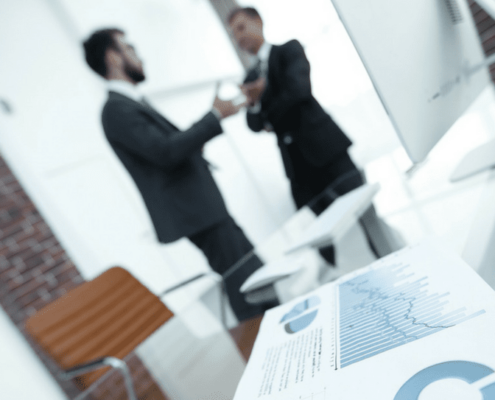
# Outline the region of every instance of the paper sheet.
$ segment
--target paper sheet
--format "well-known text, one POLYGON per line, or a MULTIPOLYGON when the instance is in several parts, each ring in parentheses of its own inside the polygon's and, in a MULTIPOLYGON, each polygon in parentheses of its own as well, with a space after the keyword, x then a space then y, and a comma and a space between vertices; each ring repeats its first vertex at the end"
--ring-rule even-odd
POLYGON ((296 257, 283 257, 275 261, 270 262, 257 270, 244 282, 240 289, 241 292, 245 293, 255 289, 259 288, 268 284, 276 282, 293 274, 294 274, 304 268, 304 258, 300 256, 296 257))
POLYGON ((377 399, 411 400, 468 399, 495 399, 495 293, 466 263, 433 239, 419 245, 402 250, 299 298, 271 310, 265 314, 250 360, 235 394, 235 400, 272 399, 282 400, 377 399))
POLYGON ((287 254, 294 252, 306 247, 317 247, 330 244, 345 233, 356 221, 360 214, 366 210, 371 205, 371 201, 380 188, 378 183, 372 184, 365 184, 338 198, 314 221, 286 251, 287 254))

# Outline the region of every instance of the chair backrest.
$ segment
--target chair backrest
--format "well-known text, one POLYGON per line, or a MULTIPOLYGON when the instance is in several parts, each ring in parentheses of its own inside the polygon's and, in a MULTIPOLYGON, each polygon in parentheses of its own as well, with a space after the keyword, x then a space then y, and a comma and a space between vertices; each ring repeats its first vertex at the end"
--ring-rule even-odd
MULTIPOLYGON (((106 356, 112 356, 122 359, 158 328, 173 316, 172 312, 152 293, 127 271, 119 267, 113 267, 93 280, 82 284, 40 310, 26 321, 26 330, 49 356, 65 369, 106 356)), ((105 368, 81 376, 76 381, 81 388, 86 388, 109 369, 105 368)))

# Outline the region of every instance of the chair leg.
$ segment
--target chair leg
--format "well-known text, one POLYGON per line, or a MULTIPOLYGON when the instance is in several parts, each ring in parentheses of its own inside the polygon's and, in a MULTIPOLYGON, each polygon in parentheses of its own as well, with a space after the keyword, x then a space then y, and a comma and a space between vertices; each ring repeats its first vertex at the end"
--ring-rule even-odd
POLYGON ((131 375, 127 364, 123 361, 115 357, 105 357, 80 365, 76 366, 62 373, 61 376, 62 379, 70 379, 85 373, 90 372, 95 370, 106 366, 110 366, 114 368, 119 370, 123 376, 125 385, 129 400, 137 400, 137 397, 134 388, 131 375))
POLYGON ((405 246, 404 241, 383 221, 379 218, 373 205, 371 205, 362 215, 358 220, 363 228, 367 238, 370 243, 370 246, 377 257, 380 258, 400 249, 405 246))
POLYGON ((111 360, 109 360, 109 364, 114 368, 119 369, 122 374, 124 378, 124 381, 128 395, 129 400, 137 400, 137 396, 135 392, 131 375, 127 364, 123 361, 117 358, 111 357, 106 358, 111 360))
POLYGON ((221 318, 221 322, 226 332, 228 329, 226 318, 226 293, 224 283, 222 278, 219 282, 219 299, 221 318))

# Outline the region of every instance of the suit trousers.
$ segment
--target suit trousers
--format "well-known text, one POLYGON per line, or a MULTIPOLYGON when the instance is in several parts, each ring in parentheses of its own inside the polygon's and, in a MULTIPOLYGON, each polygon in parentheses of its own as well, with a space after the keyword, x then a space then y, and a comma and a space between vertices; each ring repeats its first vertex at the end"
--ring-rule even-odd
POLYGON ((211 227, 196 234, 189 236, 189 240, 197 246, 205 255, 212 269, 223 276, 225 288, 231 307, 238 320, 241 321, 263 314, 270 305, 253 305, 246 302, 244 295, 240 292, 240 288, 248 277, 263 265, 262 261, 254 254, 247 256, 245 262, 238 263, 241 259, 253 252, 253 246, 247 238, 241 228, 230 217, 211 227), (235 268, 230 268, 236 264, 235 268))
MULTIPOLYGON (((355 189, 364 184, 364 180, 360 172, 352 161, 347 152, 345 152, 339 157, 323 167, 314 167, 306 165, 298 171, 297 164, 293 165, 296 173, 295 178, 291 180, 291 190, 297 209, 307 205, 316 215, 320 215, 336 198, 345 194, 355 189)), ((335 265, 335 250, 333 245, 321 248, 319 251, 323 258, 332 265, 335 265)), ((366 229, 364 230, 370 249, 379 258, 366 229)), ((359 224, 363 225, 361 219, 359 224)))

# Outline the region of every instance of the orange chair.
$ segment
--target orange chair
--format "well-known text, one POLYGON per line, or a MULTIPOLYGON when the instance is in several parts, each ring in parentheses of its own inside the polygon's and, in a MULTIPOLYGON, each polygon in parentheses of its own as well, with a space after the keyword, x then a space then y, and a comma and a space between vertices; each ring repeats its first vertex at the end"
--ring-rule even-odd
POLYGON ((159 297, 153 294, 127 271, 119 267, 113 267, 93 280, 82 284, 40 310, 26 321, 26 330, 40 346, 64 371, 61 375, 62 379, 74 378, 78 387, 83 390, 87 388, 113 366, 123 374, 129 400, 137 400, 128 368, 122 359, 140 343, 174 315, 161 301, 159 297))

